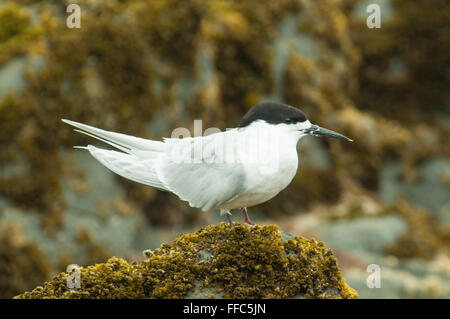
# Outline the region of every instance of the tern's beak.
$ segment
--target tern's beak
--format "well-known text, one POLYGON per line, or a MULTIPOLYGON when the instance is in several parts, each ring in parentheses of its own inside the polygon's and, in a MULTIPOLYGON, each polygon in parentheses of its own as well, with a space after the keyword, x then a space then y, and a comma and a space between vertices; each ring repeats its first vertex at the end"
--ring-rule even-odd
POLYGON ((345 140, 353 142, 353 140, 343 135, 328 129, 320 127, 320 126, 312 124, 310 128, 302 130, 306 134, 317 136, 322 136, 336 138, 345 140))

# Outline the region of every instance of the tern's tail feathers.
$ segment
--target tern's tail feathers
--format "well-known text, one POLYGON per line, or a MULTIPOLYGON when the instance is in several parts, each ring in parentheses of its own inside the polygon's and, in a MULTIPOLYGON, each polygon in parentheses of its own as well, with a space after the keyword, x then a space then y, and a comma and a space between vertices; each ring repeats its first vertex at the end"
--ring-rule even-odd
POLYGON ((95 138, 108 144, 122 151, 108 150, 95 147, 91 145, 85 146, 77 146, 76 148, 86 149, 90 152, 92 156, 109 169, 121 176, 137 182, 163 190, 168 190, 157 176, 156 169, 156 162, 161 154, 165 151, 165 143, 141 138, 119 133, 107 131, 84 124, 64 119, 62 119, 63 122, 76 127, 76 131, 95 138))
POLYGON ((94 158, 95 158, 102 164, 117 174, 121 176, 134 181, 140 183, 157 188, 161 190, 167 190, 167 189, 160 180, 157 175, 155 168, 155 158, 147 159, 138 158, 132 155, 112 150, 107 150, 88 145, 86 148, 94 158))
POLYGON ((163 142, 158 141, 154 141, 146 139, 115 132, 108 131, 93 127, 88 125, 65 119, 62 119, 63 122, 77 128, 76 131, 95 138, 104 142, 124 152, 131 154, 135 154, 141 151, 150 152, 159 152, 163 151, 165 146, 163 142))

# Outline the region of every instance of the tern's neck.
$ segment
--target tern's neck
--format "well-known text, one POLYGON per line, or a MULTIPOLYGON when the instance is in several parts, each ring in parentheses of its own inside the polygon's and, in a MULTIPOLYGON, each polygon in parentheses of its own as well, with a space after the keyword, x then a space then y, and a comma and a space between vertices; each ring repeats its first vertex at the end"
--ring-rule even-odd
POLYGON ((300 132, 286 129, 286 127, 282 126, 269 124, 263 121, 259 121, 248 125, 250 126, 237 130, 241 132, 246 135, 251 136, 251 139, 255 141, 260 141, 263 143, 277 143, 286 147, 292 147, 296 148, 298 141, 305 135, 300 132))

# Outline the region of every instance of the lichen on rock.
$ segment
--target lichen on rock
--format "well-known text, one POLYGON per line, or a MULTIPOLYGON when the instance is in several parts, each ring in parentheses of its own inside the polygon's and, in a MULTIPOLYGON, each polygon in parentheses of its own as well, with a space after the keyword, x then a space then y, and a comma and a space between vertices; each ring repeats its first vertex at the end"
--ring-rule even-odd
POLYGON ((192 297, 229 298, 357 298, 357 292, 347 285, 338 267, 337 262, 330 249, 325 248, 325 243, 294 236, 282 232, 274 225, 248 227, 238 223, 231 230, 225 222, 220 224, 207 226, 194 233, 181 235, 170 245, 165 243, 159 248, 145 253, 147 259, 142 262, 129 263, 125 260, 113 257, 105 263, 80 268, 81 278, 81 285, 80 289, 70 290, 67 286, 68 273, 61 273, 51 280, 29 292, 25 292, 14 298, 188 298, 192 297))

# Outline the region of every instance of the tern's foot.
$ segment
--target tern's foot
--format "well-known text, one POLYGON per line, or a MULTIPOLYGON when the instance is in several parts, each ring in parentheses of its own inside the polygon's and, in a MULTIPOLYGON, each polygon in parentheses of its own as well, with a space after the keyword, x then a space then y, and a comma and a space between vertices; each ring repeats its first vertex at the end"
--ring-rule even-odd
POLYGON ((250 221, 247 211, 247 208, 246 207, 242 207, 241 210, 244 216, 244 223, 242 224, 250 226, 254 226, 255 224, 250 221))

